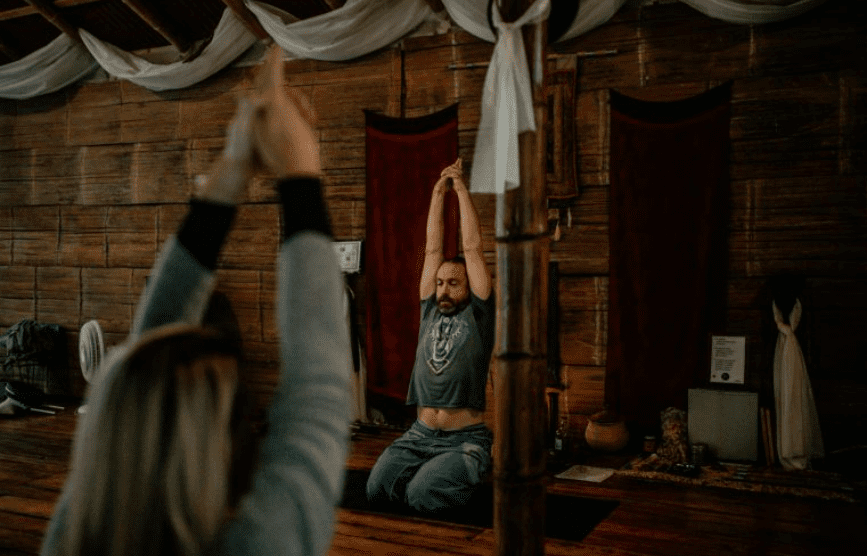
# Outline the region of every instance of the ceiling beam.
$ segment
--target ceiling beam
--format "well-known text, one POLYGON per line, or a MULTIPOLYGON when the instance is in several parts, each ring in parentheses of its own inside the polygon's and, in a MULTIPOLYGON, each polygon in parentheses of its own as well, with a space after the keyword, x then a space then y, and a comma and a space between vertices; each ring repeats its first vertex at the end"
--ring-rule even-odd
POLYGON ((133 12, 164 38, 181 53, 187 53, 190 49, 192 45, 192 41, 176 29, 159 13, 139 0, 122 0, 133 12))
POLYGON ((270 36, 261 25, 253 13, 244 5, 243 0, 222 0, 223 2, 259 40, 264 41, 269 40, 270 36))
POLYGON ((76 27, 66 20, 49 0, 26 0, 34 9, 34 10, 62 32, 76 41, 81 42, 80 36, 76 27))
MULTIPOLYGON (((15 19, 31 15, 40 14, 34 6, 23 6, 23 7, 7 10, 0 12, 0 21, 5 20, 15 19)), ((56 8, 64 8, 104 1, 105 0, 57 0, 52 4, 56 8)))

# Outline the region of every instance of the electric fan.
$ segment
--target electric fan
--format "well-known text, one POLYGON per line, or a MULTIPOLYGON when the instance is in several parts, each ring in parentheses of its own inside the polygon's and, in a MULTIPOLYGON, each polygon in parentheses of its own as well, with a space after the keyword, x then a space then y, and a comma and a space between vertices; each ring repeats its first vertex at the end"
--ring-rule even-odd
MULTIPOLYGON (((83 325, 80 332, 79 341, 79 356, 81 368, 85 381, 90 384, 95 379, 103 360, 105 351, 104 340, 102 330, 97 320, 90 320, 83 325)), ((87 406, 85 404, 78 408, 78 414, 85 414, 87 406)))

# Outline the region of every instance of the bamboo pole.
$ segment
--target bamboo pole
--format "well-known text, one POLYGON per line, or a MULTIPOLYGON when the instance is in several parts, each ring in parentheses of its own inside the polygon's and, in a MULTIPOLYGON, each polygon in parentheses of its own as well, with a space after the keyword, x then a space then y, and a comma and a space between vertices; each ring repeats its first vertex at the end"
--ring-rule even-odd
MULTIPOLYGON (((494 530, 496 555, 544 555, 545 527, 545 426, 546 418, 545 389, 547 368, 545 324, 547 309, 547 273, 549 254, 545 200, 545 141, 546 103, 543 78, 542 84, 533 83, 534 113, 537 131, 524 133, 519 137, 520 187, 497 197, 495 226, 497 261, 497 341, 494 354, 496 371, 494 389, 495 406, 494 483, 494 530)), ((539 33, 543 44, 547 44, 545 22, 523 29, 531 75, 536 57, 532 55, 539 33)), ((533 0, 503 0, 501 10, 504 21, 515 21, 532 4, 533 0)))

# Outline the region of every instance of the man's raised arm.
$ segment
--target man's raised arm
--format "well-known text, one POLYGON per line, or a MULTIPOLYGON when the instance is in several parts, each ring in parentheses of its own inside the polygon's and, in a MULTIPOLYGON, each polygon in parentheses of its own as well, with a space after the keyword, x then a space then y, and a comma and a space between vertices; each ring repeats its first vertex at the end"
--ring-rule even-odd
POLYGON ((442 175, 434 187, 429 210, 426 233, 425 257, 419 287, 420 299, 424 299, 436 293, 436 274, 444 258, 443 252, 444 230, 444 200, 447 189, 447 177, 442 175))
POLYGON ((458 195, 463 250, 470 289, 479 299, 486 300, 490 296, 492 287, 490 274, 487 269, 482 248, 482 242, 479 218, 465 183, 462 166, 462 159, 459 158, 455 163, 444 170, 442 175, 452 179, 454 192, 458 195))

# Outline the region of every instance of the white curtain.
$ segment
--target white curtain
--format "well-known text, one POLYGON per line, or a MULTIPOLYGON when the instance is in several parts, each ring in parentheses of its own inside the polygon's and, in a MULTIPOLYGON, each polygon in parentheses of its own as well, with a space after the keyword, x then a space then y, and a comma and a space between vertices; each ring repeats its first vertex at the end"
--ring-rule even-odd
POLYGON ((744 4, 735 0, 680 0, 683 2, 710 17, 738 24, 764 24, 784 20, 801 15, 827 1, 828 0, 799 0, 787 5, 763 4, 744 4))
POLYGON ((49 44, 14 62, 0 66, 0 98, 25 99, 59 90, 87 76, 97 68, 97 64, 86 49, 66 35, 62 34, 49 44))
POLYGON ((180 61, 170 64, 155 64, 98 39, 83 29, 78 30, 85 45, 95 60, 112 76, 130 81, 150 90, 159 91, 189 87, 209 77, 233 61, 258 40, 227 7, 214 33, 213 38, 198 56, 189 62, 180 61))
POLYGON ((246 4, 276 43, 294 57, 333 61, 347 60, 367 54, 394 42, 411 32, 433 14, 430 8, 424 0, 349 0, 340 8, 305 20, 287 19, 287 14, 268 5, 254 0, 246 0, 246 4))
POLYGON ((824 457, 824 450, 820 427, 809 377, 806 368, 806 364, 795 333, 801 317, 802 307, 800 301, 796 300, 787 325, 775 302, 772 307, 774 316, 779 332, 774 361, 774 382, 776 417, 777 447, 780 461, 785 469, 805 469, 809 467, 811 459, 824 457))

